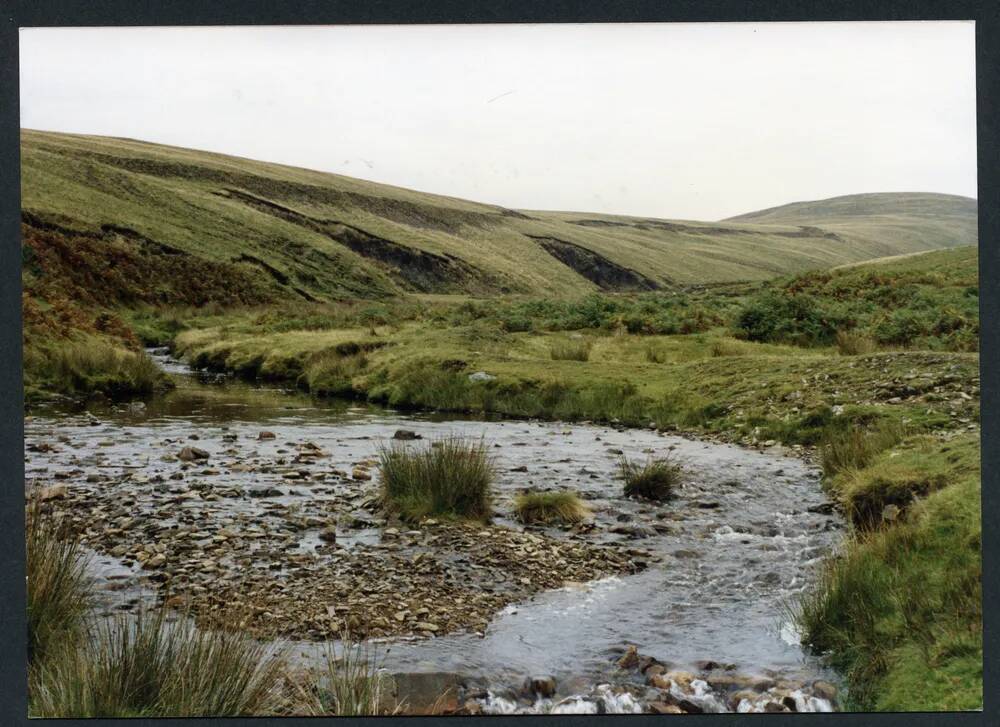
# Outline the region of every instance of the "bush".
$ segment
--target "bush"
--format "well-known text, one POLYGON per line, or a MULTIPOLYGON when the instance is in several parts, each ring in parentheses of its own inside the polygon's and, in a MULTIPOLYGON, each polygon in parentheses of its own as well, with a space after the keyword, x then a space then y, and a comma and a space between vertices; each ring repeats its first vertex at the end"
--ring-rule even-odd
POLYGON ((483 440, 467 440, 453 437, 433 442, 427 447, 421 450, 397 443, 382 446, 379 451, 383 502, 406 520, 413 521, 429 515, 464 518, 487 521, 491 515, 492 485, 496 475, 496 464, 483 440))
POLYGON ((836 331, 836 317, 823 309, 816 298, 805 293, 793 294, 785 292, 769 291, 751 298, 737 315, 736 327, 739 334, 749 340, 759 342, 789 343, 801 345, 820 345, 830 343, 836 331))
POLYGON ((855 332, 843 331, 838 331, 835 339, 835 343, 839 353, 846 356, 864 355, 876 352, 878 345, 874 339, 855 332))
POLYGON ((186 620, 167 624, 165 608, 154 615, 141 613, 137 619, 124 614, 96 625, 84 648, 64 651, 56 658, 46 660, 33 675, 31 690, 31 712, 37 717, 118 717, 163 716, 179 717, 260 715, 276 712, 281 704, 280 685, 283 673, 283 661, 271 654, 269 648, 237 633, 198 630, 186 620))
POLYGON ((626 497, 635 497, 652 500, 665 500, 671 496, 674 488, 679 484, 683 471, 682 466, 669 455, 664 457, 656 458, 651 457, 641 466, 635 464, 622 455, 619 461, 619 471, 625 482, 624 493, 626 497))
POLYGON ((26 514, 26 571, 28 638, 28 659, 30 664, 42 661, 61 648, 71 648, 81 640, 85 631, 85 623, 92 601, 90 589, 91 583, 86 571, 86 562, 78 541, 61 532, 50 511, 44 510, 37 498, 33 498, 29 503, 26 514))
POLYGON ((576 339, 578 340, 560 341, 552 344, 550 348, 550 355, 553 360, 564 360, 587 361, 589 360, 591 349, 593 345, 591 341, 584 339, 576 339))
POLYGON ((583 521, 592 514, 590 509, 575 493, 568 491, 527 493, 518 496, 515 501, 514 508, 517 518, 524 523, 537 523, 541 524, 564 523, 570 524, 583 521))

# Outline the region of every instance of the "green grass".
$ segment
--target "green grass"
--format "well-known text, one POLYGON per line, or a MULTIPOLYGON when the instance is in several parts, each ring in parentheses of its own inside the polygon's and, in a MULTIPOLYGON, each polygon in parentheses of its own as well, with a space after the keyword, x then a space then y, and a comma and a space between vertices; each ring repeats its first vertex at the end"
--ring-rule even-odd
POLYGON ((277 711, 282 702, 280 684, 284 668, 282 661, 272 655, 270 648, 232 632, 198 630, 184 622, 168 623, 164 609, 154 614, 141 614, 138 619, 124 615, 96 624, 85 646, 46 660, 37 671, 31 685, 31 711, 34 717, 125 717, 158 716, 182 717, 263 715, 277 711))
POLYGON ((150 394, 157 390, 171 386, 169 380, 144 351, 130 350, 105 338, 86 337, 78 340, 53 341, 41 345, 27 344, 24 351, 24 367, 25 387, 30 397, 41 393, 82 394, 100 393, 114 399, 150 394))
POLYGON ((36 499, 32 499, 26 510, 26 566, 28 645, 28 659, 30 664, 36 667, 61 650, 73 648, 80 643, 85 633, 86 621, 92 604, 91 583, 86 570, 86 560, 79 542, 63 532, 50 510, 36 499))
POLYGON ((573 524, 587 519, 592 513, 589 507, 572 491, 558 491, 556 492, 538 492, 524 493, 517 496, 514 503, 514 513, 521 522, 528 524, 573 524))
MULTIPOLYGON (((335 175, 209 153, 121 139, 24 130, 21 144, 23 209, 45 220, 96 233, 106 224, 125 226, 150 242, 143 245, 181 266, 190 260, 225 265, 257 287, 281 299, 302 300, 303 294, 323 300, 372 299, 403 292, 483 294, 504 292, 572 296, 599 289, 597 285, 546 251, 542 243, 546 238, 570 243, 665 285, 761 279, 889 255, 976 243, 975 202, 941 195, 893 195, 878 215, 819 210, 816 221, 801 217, 785 222, 672 222, 584 212, 513 212, 499 207, 413 191, 335 175), (394 264, 356 253, 344 240, 345 224, 441 261, 451 256, 462 265, 445 265, 445 274, 416 289, 394 264)), ((861 202, 878 195, 858 195, 861 202)))
POLYGON ((388 707, 388 689, 390 678, 382 669, 377 654, 371 644, 354 641, 348 638, 341 641, 341 652, 339 656, 331 649, 326 652, 322 670, 314 684, 310 713, 315 716, 324 715, 351 716, 374 716, 383 715, 392 712, 388 707))
POLYGON ((840 429, 830 429, 821 443, 819 449, 820 459, 824 474, 829 478, 845 471, 867 467, 879 453, 893 446, 905 437, 905 428, 897 421, 888 421, 867 428, 858 426, 840 429))
POLYGON ((669 499, 681 481, 684 473, 683 467, 673 456, 651 457, 642 464, 637 464, 622 455, 619 460, 619 472, 625 483, 624 488, 624 496, 659 501, 669 499))
POLYGON ((554 342, 550 348, 550 355, 553 360, 589 361, 592 343, 586 340, 574 340, 570 340, 554 342))
POLYGON ((387 506, 408 521, 418 521, 425 516, 438 516, 485 521, 491 517, 492 485, 496 475, 496 464, 484 441, 453 437, 430 442, 425 446, 414 446, 396 443, 383 445, 379 451, 382 497, 387 506))
POLYGON ((856 356, 874 353, 878 348, 878 344, 871 338, 867 336, 852 332, 838 331, 835 338, 835 342, 838 352, 842 355, 856 356))
POLYGON ((799 619, 807 642, 818 651, 827 652, 835 666, 847 676, 852 709, 883 711, 977 709, 982 708, 981 560, 980 493, 977 437, 973 435, 946 442, 915 442, 902 456, 892 457, 887 453, 857 474, 850 487, 880 490, 886 476, 907 483, 915 466, 940 476, 938 488, 913 502, 899 522, 856 536, 848 541, 842 556, 829 561, 818 588, 808 594, 800 605, 799 619))

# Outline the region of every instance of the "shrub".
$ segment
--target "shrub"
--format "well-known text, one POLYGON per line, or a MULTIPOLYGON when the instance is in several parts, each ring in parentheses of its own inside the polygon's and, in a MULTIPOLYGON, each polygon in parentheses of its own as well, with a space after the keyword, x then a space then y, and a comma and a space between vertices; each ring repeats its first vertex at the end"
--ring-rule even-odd
POLYGON ((564 360, 587 361, 589 360, 591 349, 593 345, 591 341, 584 339, 575 339, 577 340, 560 341, 552 344, 550 348, 550 355, 553 360, 564 360))
POLYGON ((665 500, 671 496, 674 488, 679 484, 683 471, 682 466, 669 455, 664 457, 656 458, 651 457, 642 465, 637 465, 622 455, 619 461, 619 471, 625 482, 624 493, 626 497, 635 497, 652 500, 665 500))
POLYGON ((841 355, 849 356, 870 354, 877 350, 878 346, 877 342, 871 338, 855 332, 842 331, 838 331, 836 335, 835 341, 838 351, 841 355))
POLYGON ((379 451, 383 500, 387 506, 397 511, 404 519, 413 521, 429 515, 450 516, 488 521, 491 511, 491 487, 496 475, 496 464, 483 440, 469 440, 453 437, 433 442, 423 450, 396 443, 382 446, 379 451))
POLYGON ((29 502, 26 514, 26 571, 28 638, 28 663, 43 661, 60 648, 71 648, 82 639, 85 629, 85 622, 91 605, 90 580, 86 572, 86 562, 78 541, 61 532, 51 512, 43 509, 36 497, 29 502))
POLYGON ((829 429, 820 446, 820 461, 825 476, 830 477, 849 469, 858 469, 868 466, 879 453, 899 443, 904 437, 906 432, 903 426, 896 422, 885 422, 872 428, 864 428, 857 426, 840 429, 829 429))
POLYGON ((804 345, 828 344, 836 332, 836 317, 823 310, 818 300, 811 295, 802 293, 794 294, 770 291, 751 298, 737 315, 736 327, 740 335, 751 341, 762 342, 783 342, 804 345))
POLYGON ((168 624, 165 608, 153 615, 141 612, 137 619, 124 614, 96 625, 84 648, 68 650, 42 664, 32 677, 31 706, 34 715, 44 717, 233 716, 275 713, 281 701, 280 685, 284 669, 282 660, 271 653, 269 648, 233 632, 199 630, 186 620, 168 624))
POLYGON ((514 506, 516 516, 522 523, 538 523, 542 524, 561 523, 576 523, 584 520, 592 514, 590 508, 574 493, 567 490, 557 492, 542 492, 521 494, 516 498, 514 506))
POLYGON ((387 713, 386 687, 390 677, 381 669, 377 659, 368 643, 354 642, 348 637, 342 640, 341 654, 339 658, 331 649, 326 652, 323 671, 315 685, 315 698, 311 711, 316 715, 331 714, 341 716, 375 716, 387 713))

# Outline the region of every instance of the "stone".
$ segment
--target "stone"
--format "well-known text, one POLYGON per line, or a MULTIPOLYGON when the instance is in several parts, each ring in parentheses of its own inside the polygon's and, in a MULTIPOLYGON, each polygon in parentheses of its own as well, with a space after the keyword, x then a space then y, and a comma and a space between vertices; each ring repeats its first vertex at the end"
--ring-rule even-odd
POLYGON ((555 678, 551 676, 532 676, 526 678, 522 687, 522 694, 529 697, 538 697, 547 698, 551 697, 555 694, 557 682, 555 678))
POLYGON ((829 682, 823 680, 819 680, 812 683, 812 691, 814 696, 831 702, 836 699, 838 691, 836 686, 829 682))
POLYGON ((704 711, 701 706, 688 699, 682 699, 678 701, 678 707, 683 713, 690 714, 702 714, 704 711))
POLYGON ((336 531, 333 527, 328 527, 321 531, 318 537, 325 542, 335 542, 337 538, 336 531))
POLYGON ((625 653, 616 662, 618 667, 622 669, 634 669, 638 667, 639 663, 639 657, 637 649, 635 645, 629 645, 627 648, 625 653))
POLYGON ((883 521, 890 522, 897 520, 902 510, 896 504, 888 504, 883 508, 881 516, 883 521))
POLYGON ((670 704, 660 701, 649 702, 647 706, 648 711, 653 714, 685 714, 684 710, 679 706, 674 704, 670 704))
POLYGON ((181 461, 207 460, 210 456, 208 452, 200 448, 187 446, 182 449, 177 456, 181 461))
POLYGON ((371 474, 365 469, 360 467, 356 467, 352 469, 352 479, 358 481, 367 481, 372 479, 371 474))
POLYGON ((157 568, 165 564, 166 560, 166 555, 159 553, 146 560, 142 567, 146 568, 157 568))
POLYGON ((469 381, 476 382, 485 382, 495 380, 497 377, 488 373, 484 371, 478 371, 473 373, 468 376, 469 381))
POLYGON ((408 441, 422 439, 422 436, 411 430, 399 429, 393 435, 393 439, 397 440, 408 441))
POLYGON ((414 625, 417 630, 426 631, 434 633, 440 630, 440 627, 436 624, 429 622, 418 622, 414 625))
POLYGON ((65 499, 68 495, 68 487, 64 484, 56 484, 41 489, 38 495, 39 499, 43 502, 59 499, 65 499))
POLYGON ((258 440, 261 441, 268 440, 272 440, 276 438, 276 436, 273 432, 267 431, 261 431, 258 435, 258 440))

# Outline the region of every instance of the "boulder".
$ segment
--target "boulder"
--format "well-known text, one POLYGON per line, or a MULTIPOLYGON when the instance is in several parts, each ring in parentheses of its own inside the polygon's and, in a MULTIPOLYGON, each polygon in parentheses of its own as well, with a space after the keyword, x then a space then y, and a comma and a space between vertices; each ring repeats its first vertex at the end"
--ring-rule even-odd
POLYGON ((358 481, 364 481, 371 480, 371 475, 366 469, 359 467, 355 467, 352 471, 352 479, 358 481))
POLYGON ((407 441, 421 439, 422 436, 411 430, 399 429, 393 435, 393 439, 398 440, 407 441))
POLYGON ((258 435, 258 441, 268 440, 272 440, 276 438, 276 436, 273 432, 267 431, 261 431, 258 435))

